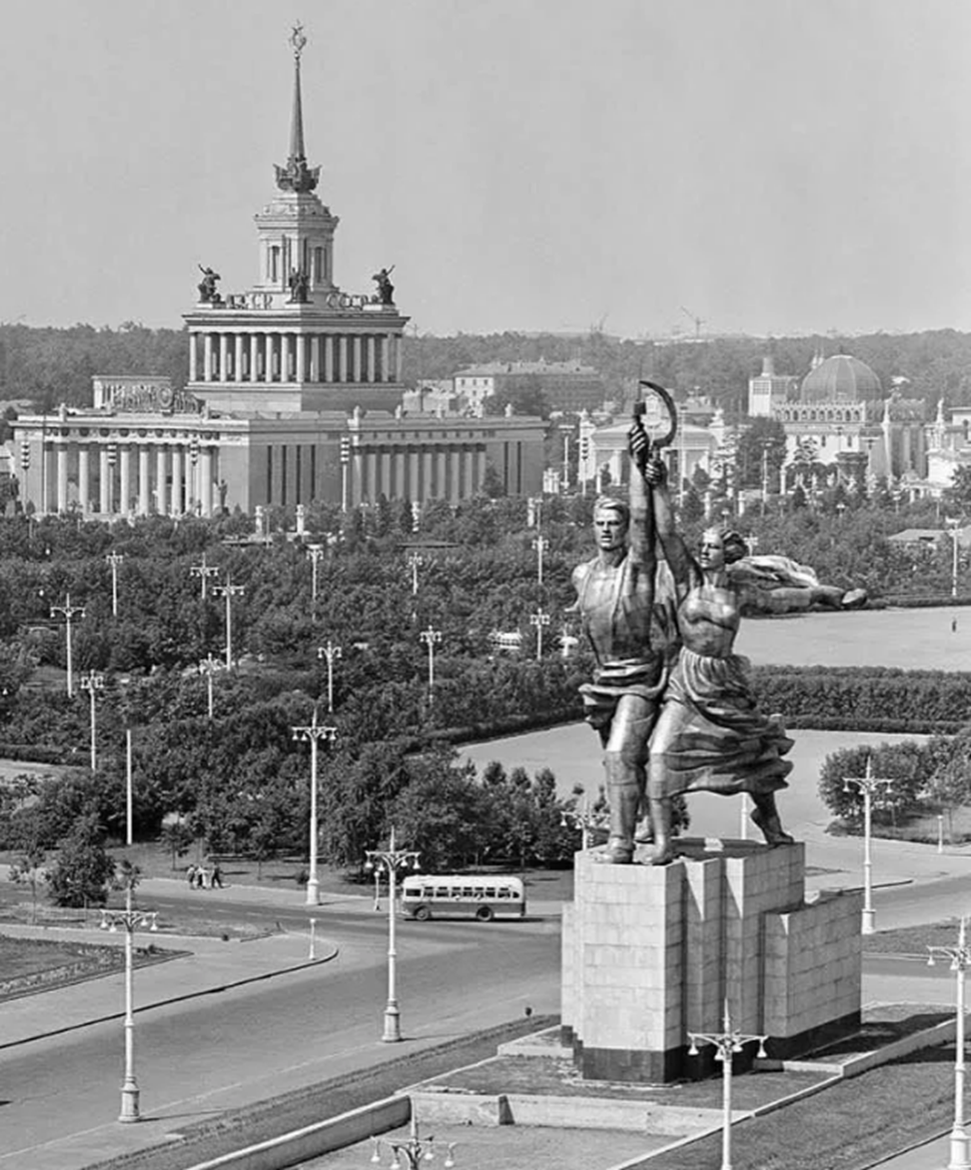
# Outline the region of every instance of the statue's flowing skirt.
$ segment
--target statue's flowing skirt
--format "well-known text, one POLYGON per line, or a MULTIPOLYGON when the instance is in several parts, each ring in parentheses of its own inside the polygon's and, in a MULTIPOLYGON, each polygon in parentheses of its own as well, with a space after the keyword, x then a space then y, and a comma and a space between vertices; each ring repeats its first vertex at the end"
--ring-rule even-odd
POLYGON ((778 719, 764 716, 757 708, 747 677, 748 660, 736 655, 717 658, 702 656, 683 647, 669 681, 652 744, 651 783, 660 785, 666 795, 697 791, 710 791, 728 795, 741 792, 768 793, 788 786, 785 779, 793 764, 782 757, 794 746, 778 719))

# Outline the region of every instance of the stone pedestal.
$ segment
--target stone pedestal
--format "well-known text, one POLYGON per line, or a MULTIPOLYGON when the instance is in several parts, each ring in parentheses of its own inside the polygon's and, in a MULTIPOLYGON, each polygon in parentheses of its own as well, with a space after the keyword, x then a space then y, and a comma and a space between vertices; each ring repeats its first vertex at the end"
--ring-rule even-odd
POLYGON ((665 867, 604 865, 593 850, 576 855, 574 903, 564 909, 562 977, 562 1024, 582 1077, 601 1080, 660 1083, 699 1073, 698 1060, 687 1057, 688 1032, 720 1032, 726 998, 734 1027, 747 1034, 766 1034, 769 1057, 786 1058, 859 1023, 861 985, 860 894, 836 894, 805 902, 805 845, 799 844, 772 849, 745 841, 724 841, 718 851, 706 851, 704 840, 680 840, 680 858, 665 867))

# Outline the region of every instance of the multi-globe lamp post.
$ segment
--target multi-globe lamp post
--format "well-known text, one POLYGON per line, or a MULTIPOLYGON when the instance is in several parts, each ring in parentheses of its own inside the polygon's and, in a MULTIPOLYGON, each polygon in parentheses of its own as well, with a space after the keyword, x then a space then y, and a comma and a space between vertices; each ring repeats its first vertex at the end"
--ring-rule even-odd
POLYGON ((105 556, 105 561, 109 566, 111 571, 112 585, 112 616, 117 618, 118 610, 118 570, 124 559, 124 555, 116 552, 111 552, 105 556))
POLYGON ((232 584, 231 578, 227 576, 227 583, 223 585, 217 585, 213 587, 214 595, 224 597, 226 606, 226 669, 231 670, 233 665, 232 644, 232 598, 244 594, 245 586, 232 584))
POLYGON ((312 602, 316 604, 318 593, 318 567, 319 563, 326 553, 323 544, 311 544, 307 546, 307 557, 311 561, 312 577, 312 602))
POLYGON ((541 534, 532 541, 532 547, 537 551, 537 581, 539 585, 543 585, 543 571, 544 553, 547 546, 548 542, 541 534))
POLYGON ((396 1042, 401 1040, 400 1015, 396 991, 396 879, 399 871, 418 868, 419 851, 396 848, 395 830, 392 826, 388 848, 366 851, 365 869, 387 877, 389 910, 388 929, 388 996, 384 1016, 383 1042, 396 1042))
POLYGON ((764 1045, 768 1037, 761 1034, 745 1034, 732 1027, 727 999, 724 1006, 723 1031, 711 1033, 689 1031, 690 1046, 688 1050, 689 1055, 698 1056, 699 1044, 716 1046, 715 1060, 722 1063, 723 1092, 722 1157, 721 1170, 732 1170, 731 1158, 732 1094, 732 1063, 734 1054, 742 1052, 745 1044, 759 1042, 757 1057, 761 1059, 766 1056, 764 1045))
POLYGON ((875 932, 875 912, 872 902, 872 857, 871 850, 872 828, 872 807, 874 794, 881 790, 886 792, 893 783, 892 778, 879 778, 872 775, 872 757, 868 756, 864 777, 843 777, 844 792, 852 792, 854 787, 863 796, 864 816, 864 906, 862 912, 862 934, 871 934, 875 932))
POLYGON ((420 553, 413 552, 407 556, 407 563, 411 573, 413 595, 417 596, 419 589, 419 581, 418 570, 424 563, 424 559, 420 553))
POLYGON ((97 756, 96 749, 96 697, 98 693, 104 690, 105 684, 104 674, 96 671, 92 670, 81 676, 79 682, 80 688, 89 692, 90 700, 90 767, 92 772, 96 771, 97 756))
POLYGON ((308 878, 306 892, 306 905, 315 905, 319 903, 318 854, 318 749, 320 739, 326 739, 331 746, 336 738, 337 727, 319 724, 317 710, 315 705, 311 724, 292 726, 293 739, 300 742, 309 742, 311 751, 309 853, 308 878))
POLYGON ((73 697, 74 692, 73 681, 72 633, 72 621, 76 616, 83 618, 85 614, 85 606, 72 606, 69 591, 63 605, 52 605, 50 609, 51 618, 61 615, 65 618, 66 636, 66 689, 68 697, 73 697))
POLYGON ((201 675, 205 675, 207 680, 207 704, 208 718, 212 721, 214 713, 213 675, 224 668, 224 663, 214 657, 210 651, 205 660, 200 661, 198 668, 201 675))
POLYGON ((969 1170, 971 1166, 971 1145, 966 1127, 964 1102, 966 1066, 965 1057, 965 973, 971 962, 971 953, 967 941, 966 918, 961 916, 957 945, 928 945, 928 965, 933 966, 938 958, 949 962, 951 970, 956 973, 956 1017, 955 1054, 954 1116, 950 1139, 950 1157, 946 1170, 969 1170))
POLYGON ((530 623, 536 627, 536 660, 541 662, 543 650, 543 628, 549 625, 551 621, 550 614, 539 608, 529 616, 530 623))
POLYGON ((318 647, 317 652, 318 659, 325 659, 327 664, 327 694, 328 712, 332 713, 334 709, 334 663, 342 658, 342 648, 329 640, 324 646, 318 647))
MULTIPOLYGON (((397 1141, 384 1138, 372 1138, 373 1150, 370 1162, 375 1165, 382 1165, 381 1147, 386 1145, 392 1156, 388 1170, 417 1170, 423 1161, 428 1162, 433 1160, 436 1148, 434 1137, 424 1138, 420 1136, 417 1119, 413 1112, 411 1120, 409 1138, 397 1141)), ((455 1166, 454 1151, 456 1143, 447 1143, 443 1166, 448 1170, 455 1166)))
POLYGON ((201 599, 205 602, 207 595, 207 582, 210 577, 218 575, 220 569, 216 566, 207 564, 205 553, 203 553, 200 564, 190 566, 190 575, 199 578, 201 582, 201 599))
POLYGON ((434 647, 442 642, 442 632, 429 625, 425 630, 420 632, 419 639, 427 647, 428 659, 428 686, 429 696, 433 695, 434 685, 434 647))

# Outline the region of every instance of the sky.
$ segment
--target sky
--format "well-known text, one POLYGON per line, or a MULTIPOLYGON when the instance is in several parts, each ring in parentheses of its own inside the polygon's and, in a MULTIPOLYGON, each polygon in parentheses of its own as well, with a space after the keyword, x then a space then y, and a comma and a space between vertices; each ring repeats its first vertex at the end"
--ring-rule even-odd
POLYGON ((420 333, 603 330, 624 337, 736 333, 792 335, 971 328, 971 5, 965 0, 299 0, 2 0, 0 51, 0 323, 178 326, 193 304, 200 262, 221 272, 223 293, 246 290, 258 277, 254 215, 274 195, 273 164, 287 162, 292 79, 291 26, 304 24, 303 101, 308 162, 323 166, 319 195, 338 217, 334 279, 347 292, 373 292, 372 272, 393 264, 397 304, 420 333))

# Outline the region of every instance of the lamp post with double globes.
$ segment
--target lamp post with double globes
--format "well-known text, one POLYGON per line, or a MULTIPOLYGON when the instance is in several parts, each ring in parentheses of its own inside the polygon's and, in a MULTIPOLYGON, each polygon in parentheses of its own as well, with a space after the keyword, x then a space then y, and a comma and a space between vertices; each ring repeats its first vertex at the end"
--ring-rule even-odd
POLYGON ((407 558, 407 563, 411 571, 412 583, 412 594, 417 597, 419 590, 419 583, 418 570, 424 563, 424 559, 419 552, 411 552, 407 558))
POLYGON ((416 851, 396 848, 395 830, 392 826, 388 849, 367 850, 365 868, 369 872, 375 869, 379 875, 386 874, 388 881, 389 918, 388 927, 389 938, 388 949, 388 997, 384 1015, 383 1042, 396 1042, 401 1040, 400 1015, 396 992, 396 878, 399 871, 409 868, 417 869, 420 854, 416 851))
POLYGON ((549 625, 551 620, 550 614, 539 608, 529 616, 530 623, 536 627, 536 660, 541 662, 543 649, 543 628, 549 625))
POLYGON ((309 839, 309 860, 306 899, 306 905, 317 905, 319 901, 318 856, 318 747, 320 739, 325 739, 332 745, 336 737, 337 727, 318 724, 317 709, 315 705, 311 724, 292 726, 293 739, 302 742, 309 742, 311 747, 310 814, 309 839))
POLYGON ((419 634, 420 641, 427 645, 428 659, 428 686, 429 696, 433 695, 434 685, 434 646, 442 642, 442 632, 430 626, 419 634))
POLYGON ((954 1116, 950 1139, 950 1158, 946 1170, 969 1170, 971 1166, 971 1146, 966 1128, 964 1104, 964 1094, 966 1069, 965 1056, 965 971, 971 963, 971 951, 967 942, 966 919, 963 915, 960 921, 957 945, 928 945, 928 965, 933 966, 937 957, 948 961, 957 978, 956 1005, 954 1116))
POLYGON ((200 661, 198 668, 200 673, 206 676, 207 682, 207 707, 209 720, 213 719, 214 712, 213 689, 213 675, 224 668, 224 664, 213 656, 211 651, 204 660, 200 661))
POLYGON ((190 566, 190 575, 201 579, 201 599, 205 601, 207 594, 207 582, 209 577, 219 574, 219 567, 207 564, 205 553, 203 553, 200 564, 190 566))
MULTIPOLYGON (((388 1170, 417 1170, 423 1161, 428 1162, 433 1161, 435 1148, 435 1137, 424 1138, 420 1136, 417 1118, 412 1110, 409 1138, 397 1141, 381 1138, 372 1138, 373 1150, 370 1162, 374 1165, 381 1165, 381 1145, 387 1146, 393 1156, 388 1170)), ((455 1166, 454 1151, 456 1143, 446 1143, 446 1154, 443 1164, 445 1170, 450 1170, 455 1166)))
POLYGON ((90 696, 90 766, 92 772, 96 771, 97 756, 96 751, 96 697, 97 693, 104 690, 105 682, 103 673, 92 670, 81 676, 79 684, 82 690, 88 691, 90 696))
POLYGON ((537 582, 541 587, 543 583, 544 554, 548 541, 542 535, 538 535, 532 542, 532 546, 537 552, 537 582))

